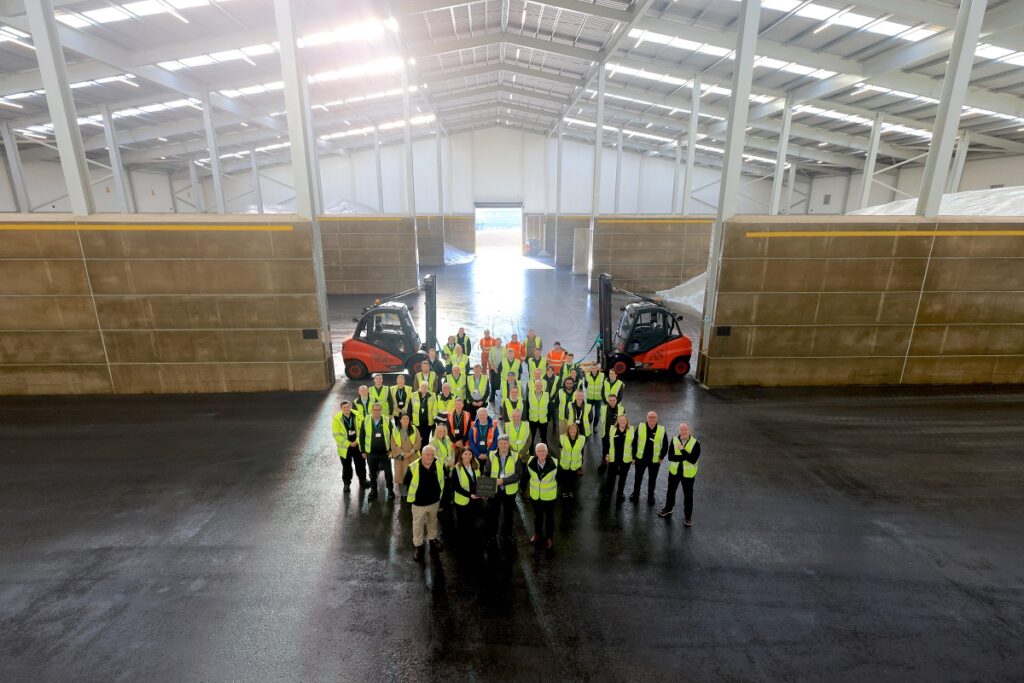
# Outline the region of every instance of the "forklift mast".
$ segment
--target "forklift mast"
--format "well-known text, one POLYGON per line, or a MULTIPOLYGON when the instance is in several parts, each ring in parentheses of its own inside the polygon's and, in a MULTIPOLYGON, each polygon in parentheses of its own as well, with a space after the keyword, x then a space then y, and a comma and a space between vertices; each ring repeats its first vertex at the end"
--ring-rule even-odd
POLYGON ((597 346, 598 363, 603 371, 607 371, 610 365, 609 360, 612 349, 612 305, 613 279, 611 275, 606 273, 600 273, 598 279, 599 309, 599 342, 597 346))
POLYGON ((424 338, 425 349, 437 348, 437 309, 436 276, 433 274, 429 274, 423 277, 422 289, 425 293, 425 340, 424 338))

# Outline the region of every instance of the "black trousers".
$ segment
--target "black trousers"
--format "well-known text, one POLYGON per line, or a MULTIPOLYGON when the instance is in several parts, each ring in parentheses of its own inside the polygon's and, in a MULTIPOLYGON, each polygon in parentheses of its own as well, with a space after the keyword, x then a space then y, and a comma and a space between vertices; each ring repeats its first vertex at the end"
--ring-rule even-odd
POLYGON ((552 539, 554 534, 554 522, 555 500, 547 501, 533 500, 533 505, 535 517, 534 524, 534 533, 542 540, 552 539))
POLYGON ((363 459, 358 447, 348 449, 347 457, 340 457, 343 471, 342 476, 344 484, 348 484, 352 481, 353 467, 354 467, 360 484, 366 480, 366 463, 363 459))
POLYGON ((668 480, 668 490, 665 509, 672 510, 674 506, 676 497, 676 489, 679 483, 681 483, 684 496, 684 515, 687 520, 691 518, 693 506, 693 490, 695 477, 691 478, 683 477, 681 473, 677 475, 670 474, 668 480))
POLYGON ((539 443, 546 443, 547 435, 547 422, 536 422, 530 421, 531 440, 534 447, 539 443))
POLYGON ((473 548, 476 544, 476 524, 479 513, 479 505, 480 501, 471 499, 466 505, 455 505, 458 545, 464 550, 473 548))
POLYGON ((434 424, 430 424, 417 427, 421 440, 421 445, 424 446, 428 445, 432 432, 433 434, 434 424))
POLYGON ((660 466, 660 462, 656 463, 646 460, 634 460, 635 468, 633 495, 639 497, 645 472, 649 470, 650 474, 648 478, 648 498, 653 498, 660 466))
POLYGON ((367 463, 369 466, 371 493, 376 493, 380 471, 384 473, 386 486, 384 491, 388 492, 393 491, 393 476, 391 464, 391 460, 388 453, 368 453, 367 463))
POLYGON ((591 424, 596 426, 599 422, 600 418, 600 408, 603 402, 602 400, 588 400, 587 402, 591 407, 591 424))
POLYGON ((619 460, 609 463, 605 481, 604 494, 609 497, 614 489, 619 497, 624 496, 624 488, 630 467, 630 463, 624 463, 619 460))
POLYGON ((567 469, 563 469, 560 467, 556 476, 559 492, 575 494, 578 490, 580 477, 575 470, 567 469))
POLYGON ((516 500, 515 495, 510 495, 500 490, 488 503, 489 527, 488 531, 490 535, 497 535, 499 531, 499 517, 501 517, 500 531, 503 536, 512 536, 513 522, 516 509, 516 500))

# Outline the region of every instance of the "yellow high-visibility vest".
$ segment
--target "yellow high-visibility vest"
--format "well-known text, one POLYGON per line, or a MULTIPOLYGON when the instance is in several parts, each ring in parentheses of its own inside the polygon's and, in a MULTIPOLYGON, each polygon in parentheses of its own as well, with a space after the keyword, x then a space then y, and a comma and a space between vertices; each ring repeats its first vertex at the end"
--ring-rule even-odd
MULTIPOLYGON (((496 478, 504 478, 515 475, 517 466, 519 461, 515 454, 511 450, 505 460, 505 466, 503 470, 501 466, 500 454, 496 451, 489 452, 490 469, 491 475, 496 478)), ((510 484, 505 484, 504 489, 505 493, 509 495, 513 495, 518 492, 518 482, 510 484)))
MULTIPOLYGON (((637 442, 634 455, 638 459, 642 459, 645 449, 645 445, 648 435, 648 427, 646 421, 639 424, 636 428, 637 438, 637 442)), ((655 428, 654 439, 654 446, 652 452, 652 463, 660 463, 661 452, 665 431, 663 426, 660 424, 655 428)))
POLYGON ((522 458, 525 449, 530 437, 530 428, 528 422, 522 420, 518 429, 511 420, 505 426, 505 431, 510 443, 510 450, 518 455, 522 458))
POLYGON ((537 459, 533 456, 528 463, 528 469, 530 477, 530 486, 529 490, 531 499, 545 501, 552 501, 556 499, 557 493, 557 482, 558 460, 549 457, 555 466, 541 478, 534 469, 529 466, 537 459))
POLYGON ((545 423, 548 421, 548 413, 550 397, 548 391, 542 391, 539 395, 535 391, 531 391, 528 398, 529 412, 528 420, 532 422, 545 423))
POLYGON ((390 417, 391 393, 388 386, 383 386, 378 390, 376 386, 369 387, 370 407, 372 409, 373 404, 380 404, 382 408, 382 417, 390 417))
MULTIPOLYGON (((694 478, 698 470, 698 463, 691 462, 684 457, 680 460, 674 460, 670 458, 669 469, 670 475, 678 474, 680 461, 682 464, 683 478, 694 478)), ((673 457, 682 457, 684 453, 689 455, 692 451, 698 440, 692 435, 689 436, 685 444, 681 443, 678 435, 672 438, 673 457)))
MULTIPOLYGON (((420 458, 409 465, 411 473, 411 483, 408 490, 407 499, 408 503, 414 503, 419 484, 420 476, 420 458)), ((444 487, 444 480, 443 469, 440 464, 435 461, 435 470, 442 495, 444 487)))
POLYGON ((343 459, 348 457, 348 451, 351 446, 358 445, 358 435, 362 422, 362 417, 359 413, 351 412, 350 415, 353 421, 352 429, 347 429, 344 423, 344 413, 338 412, 334 417, 332 423, 332 430, 334 438, 336 442, 338 455, 343 459))
MULTIPOLYGON (((635 429, 633 426, 629 426, 626 431, 621 462, 628 464, 633 461, 633 444, 635 429)), ((609 462, 616 462, 620 454, 616 453, 615 437, 618 432, 618 426, 614 424, 608 430, 609 448, 608 458, 609 462)))
MULTIPOLYGON (((467 471, 466 467, 459 465, 456 469, 456 473, 460 486, 467 491, 471 491, 471 476, 467 471)), ((470 498, 460 493, 456 490, 453 497, 454 503, 460 506, 468 505, 470 498)), ((473 480, 475 480, 476 474, 472 473, 473 480)))
MULTIPOLYGON (((368 417, 363 420, 362 449, 363 453, 369 453, 372 445, 372 438, 373 424, 372 417, 368 417)), ((386 447, 390 450, 393 441, 392 432, 392 420, 382 417, 381 422, 383 429, 383 436, 386 447)))
POLYGON ((575 443, 571 443, 567 434, 563 434, 560 438, 561 451, 560 458, 560 465, 563 469, 574 470, 582 469, 583 463, 583 453, 587 438, 581 435, 577 437, 575 443))

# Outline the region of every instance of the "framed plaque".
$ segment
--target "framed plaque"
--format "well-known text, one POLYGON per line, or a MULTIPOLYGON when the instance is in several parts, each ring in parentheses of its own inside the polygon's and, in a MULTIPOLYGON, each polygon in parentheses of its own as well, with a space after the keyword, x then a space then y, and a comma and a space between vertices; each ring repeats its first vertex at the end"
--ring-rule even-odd
POLYGON ((490 477, 484 477, 482 476, 477 478, 476 483, 476 495, 482 498, 492 498, 496 494, 497 488, 496 478, 490 477))

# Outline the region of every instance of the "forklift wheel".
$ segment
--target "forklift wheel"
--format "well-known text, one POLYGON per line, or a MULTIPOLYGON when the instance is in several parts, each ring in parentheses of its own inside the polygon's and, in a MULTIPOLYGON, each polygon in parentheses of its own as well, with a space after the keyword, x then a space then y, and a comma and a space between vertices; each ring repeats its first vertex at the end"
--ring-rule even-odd
POLYGON ((345 375, 351 380, 363 380, 368 374, 368 370, 366 366, 362 361, 355 360, 345 362, 345 375))
POLYGON ((622 377, 633 368, 632 359, 623 354, 615 354, 609 360, 610 369, 614 369, 618 376, 622 377))
POLYGON ((681 357, 674 360, 670 367, 672 371, 677 377, 682 378, 688 374, 690 370, 690 366, 689 359, 681 357))

